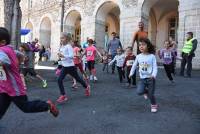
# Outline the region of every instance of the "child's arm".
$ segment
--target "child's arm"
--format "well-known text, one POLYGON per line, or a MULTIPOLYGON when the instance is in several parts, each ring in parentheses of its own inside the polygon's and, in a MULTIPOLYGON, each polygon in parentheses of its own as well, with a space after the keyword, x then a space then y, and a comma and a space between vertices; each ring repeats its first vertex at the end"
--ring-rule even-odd
POLYGON ((111 65, 115 62, 116 58, 116 55, 112 61, 110 61, 109 65, 111 65))
POLYGON ((138 62, 137 55, 133 65, 132 66, 129 76, 129 77, 133 76, 133 75, 135 72, 138 62))
POLYGON ((152 77, 155 78, 156 78, 158 69, 157 68, 157 64, 155 56, 153 54, 153 63, 152 67, 153 67, 152 77))
POLYGON ((9 58, 6 53, 5 53, 1 51, 0 54, 0 66, 3 66, 4 65, 8 67, 10 66, 11 62, 9 58))

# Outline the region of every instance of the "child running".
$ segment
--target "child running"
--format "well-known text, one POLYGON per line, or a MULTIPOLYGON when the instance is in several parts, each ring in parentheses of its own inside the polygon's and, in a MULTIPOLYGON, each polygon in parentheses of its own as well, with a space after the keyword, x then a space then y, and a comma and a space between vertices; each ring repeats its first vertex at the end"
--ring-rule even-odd
POLYGON ((165 41, 164 43, 164 47, 166 47, 158 51, 158 56, 159 54, 160 59, 162 59, 164 68, 168 78, 171 82, 172 83, 174 83, 174 80, 172 76, 174 66, 172 65, 174 65, 173 61, 173 57, 176 57, 176 55, 174 51, 170 46, 170 42, 169 41, 165 41))
POLYGON ((70 75, 78 81, 85 89, 85 94, 86 96, 90 96, 90 86, 85 83, 79 76, 73 60, 74 57, 73 50, 71 43, 71 34, 67 33, 62 33, 61 37, 61 41, 62 47, 61 45, 60 52, 59 51, 58 55, 61 59, 62 63, 62 69, 58 79, 58 84, 60 91, 61 95, 57 100, 58 103, 62 103, 68 100, 68 99, 65 92, 63 84, 63 81, 66 75, 68 74, 70 75))
POLYGON ((106 68, 107 74, 109 72, 108 67, 108 59, 109 61, 108 57, 108 53, 109 52, 105 51, 102 58, 103 66, 103 70, 102 68, 103 72, 106 68))
MULTIPOLYGON (((73 45, 74 55, 74 63, 75 65, 79 70, 82 74, 86 82, 88 81, 88 78, 86 73, 83 68, 81 52, 82 51, 78 44, 78 41, 74 41, 73 45)), ((72 88, 77 88, 76 80, 73 78, 74 84, 73 82, 72 88)))
POLYGON ((156 58, 154 54, 155 53, 155 49, 153 45, 151 43, 149 39, 141 39, 139 42, 139 49, 141 53, 142 54, 137 55, 134 63, 131 69, 129 77, 131 78, 135 72, 136 69, 138 64, 139 64, 139 69, 140 81, 138 82, 137 91, 138 95, 142 95, 147 94, 148 98, 150 99, 151 105, 151 112, 155 113, 156 111, 157 113, 157 107, 156 100, 154 95, 155 91, 155 79, 157 75, 157 67, 156 58))
POLYGON ((116 64, 118 72, 120 83, 124 82, 123 81, 123 78, 125 78, 125 73, 123 69, 123 65, 125 60, 125 56, 122 51, 124 51, 120 48, 117 49, 117 54, 114 58, 109 64, 110 65, 115 64, 116 61, 116 64))
POLYGON ((26 113, 33 113, 50 111, 52 115, 56 117, 58 116, 59 112, 54 104, 49 99, 47 102, 39 100, 32 101, 28 101, 28 98, 26 94, 26 91, 23 84, 19 71, 19 62, 17 58, 16 54, 12 47, 9 45, 10 41, 10 36, 8 30, 2 27, 0 27, 0 118, 1 120, 11 103, 12 102, 21 110, 26 113))
POLYGON ((35 72, 34 65, 34 57, 35 59, 34 54, 35 53, 30 50, 28 45, 26 44, 22 44, 20 47, 21 52, 23 53, 25 57, 24 60, 24 66, 22 70, 22 72, 24 76, 24 77, 28 75, 26 74, 30 74, 32 76, 37 78, 41 80, 43 85, 42 84, 43 88, 46 88, 47 86, 47 81, 45 79, 35 72))
POLYGON ((136 74, 135 72, 131 78, 129 78, 130 71, 136 57, 135 56, 132 51, 132 47, 128 47, 126 51, 127 53, 127 57, 126 55, 125 61, 123 65, 123 70, 124 70, 126 66, 126 72, 127 80, 128 84, 127 82, 127 88, 134 87, 136 87, 136 74))
POLYGON ((93 46, 94 41, 91 39, 89 39, 88 42, 89 43, 87 48, 85 50, 86 57, 87 61, 87 65, 89 70, 90 76, 90 80, 92 81, 93 79, 95 83, 97 80, 98 80, 96 76, 96 70, 94 64, 95 66, 95 61, 96 53, 101 57, 102 57, 100 53, 99 53, 94 45, 93 46))

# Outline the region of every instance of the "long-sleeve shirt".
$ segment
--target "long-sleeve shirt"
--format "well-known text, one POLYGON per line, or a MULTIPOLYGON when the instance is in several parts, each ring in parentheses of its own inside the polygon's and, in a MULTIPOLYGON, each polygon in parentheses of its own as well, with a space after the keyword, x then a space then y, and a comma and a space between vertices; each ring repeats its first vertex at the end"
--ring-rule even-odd
POLYGON ((119 39, 115 38, 114 39, 109 41, 108 48, 109 52, 113 55, 117 53, 117 49, 120 48, 122 48, 122 45, 119 39))
POLYGON ((114 58, 109 64, 110 65, 114 63, 116 60, 116 65, 119 67, 123 67, 123 66, 125 59, 125 55, 123 54, 119 55, 116 55, 114 58))
POLYGON ((162 59, 163 64, 171 64, 173 62, 173 58, 176 57, 175 51, 173 49, 169 49, 163 48, 165 49, 161 49, 159 52, 159 56, 161 60, 162 59))
POLYGON ((69 44, 61 46, 60 51, 60 52, 64 57, 61 58, 62 64, 62 66, 67 67, 74 66, 74 63, 73 58, 74 58, 73 49, 71 45, 69 44))
POLYGON ((192 51, 191 49, 190 55, 192 55, 193 54, 194 56, 194 51, 196 50, 198 42, 197 39, 194 39, 192 42, 193 46, 192 47, 192 51))
POLYGON ((142 54, 137 55, 134 63, 132 67, 129 75, 132 76, 134 74, 138 64, 139 64, 139 74, 141 79, 149 78, 154 77, 154 79, 157 75, 157 66, 156 59, 155 55, 151 54, 144 54, 140 53, 142 54))
POLYGON ((123 67, 123 68, 127 67, 127 69, 131 69, 132 66, 136 57, 135 55, 127 55, 124 62, 123 67))

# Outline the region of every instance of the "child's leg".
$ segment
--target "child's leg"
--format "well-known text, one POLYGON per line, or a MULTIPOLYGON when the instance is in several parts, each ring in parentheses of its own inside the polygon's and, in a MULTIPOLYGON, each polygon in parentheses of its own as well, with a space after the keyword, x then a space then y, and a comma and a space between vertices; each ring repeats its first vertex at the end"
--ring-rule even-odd
POLYGON ((106 67, 106 63, 103 64, 103 69, 102 70, 104 71, 106 67))
POLYGON ((108 62, 107 64, 106 62, 106 66, 107 74, 109 71, 108 62))
POLYGON ((168 65, 164 64, 164 68, 166 72, 168 78, 171 82, 173 79, 171 73, 172 73, 171 70, 171 68, 172 70, 171 65, 168 65))
POLYGON ((58 79, 58 84, 60 91, 61 95, 65 95, 65 92, 63 84, 63 80, 65 77, 67 73, 67 68, 65 67, 63 67, 61 71, 61 73, 58 79))
POLYGON ((136 70, 134 74, 131 78, 132 78, 132 85, 136 85, 136 70))
POLYGON ((156 100, 154 95, 155 91, 155 79, 147 79, 148 91, 148 98, 150 99, 151 105, 156 105, 156 100))
POLYGON ((10 105, 11 101, 10 97, 6 94, 4 93, 0 93, 0 121, 4 115, 5 114, 7 110, 10 105))
POLYGON ((40 112, 44 112, 49 110, 49 106, 47 102, 38 100, 32 101, 28 101, 28 99, 26 95, 24 96, 20 96, 12 97, 11 99, 19 109, 26 113, 33 113, 40 112))
POLYGON ((130 86, 131 82, 131 79, 129 78, 130 70, 131 69, 127 68, 126 77, 127 75, 127 81, 129 84, 130 86))
POLYGON ((24 75, 21 73, 20 74, 21 78, 25 89, 27 89, 27 87, 25 81, 24 75))
POLYGON ((120 83, 122 82, 122 68, 117 66, 118 73, 119 77, 120 83))
POLYGON ((138 81, 137 92, 138 95, 143 95, 145 93, 146 81, 145 79, 140 79, 139 83, 138 81))
POLYGON ((69 67, 69 71, 68 71, 71 76, 75 79, 77 80, 75 81, 79 81, 77 82, 81 83, 81 85, 85 88, 87 88, 87 84, 80 78, 75 67, 69 67))

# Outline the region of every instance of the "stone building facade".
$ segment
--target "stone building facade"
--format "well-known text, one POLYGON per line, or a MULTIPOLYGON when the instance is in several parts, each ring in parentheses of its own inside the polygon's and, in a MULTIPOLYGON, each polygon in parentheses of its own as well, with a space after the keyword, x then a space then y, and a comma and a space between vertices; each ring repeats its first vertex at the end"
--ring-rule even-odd
MULTIPOLYGON (((183 45, 186 33, 190 31, 194 32, 194 35, 200 43, 200 0, 66 0, 64 14, 64 31, 69 32, 73 34, 73 38, 81 42, 85 41, 87 37, 93 38, 97 41, 97 46, 103 48, 106 36, 110 37, 112 32, 118 32, 124 48, 131 45, 133 34, 138 28, 138 22, 142 20, 145 24, 145 28, 148 33, 149 37, 158 50, 163 46, 163 42, 171 36, 178 42, 178 48, 179 52, 183 45)), ((60 27, 61 24, 62 0, 22 0, 21 5, 23 14, 22 27, 25 28, 31 29, 31 33, 23 38, 22 41, 29 41, 35 38, 39 38, 41 44, 51 47, 52 55, 51 59, 56 59, 57 55, 56 54, 59 47, 60 27)), ((197 47, 196 56, 193 61, 195 68, 200 68, 200 47, 197 47)))

